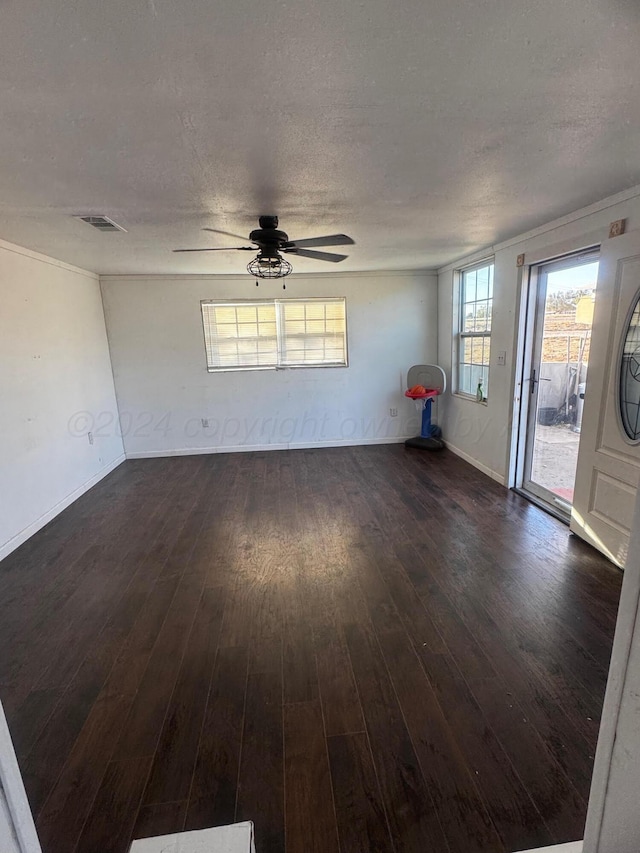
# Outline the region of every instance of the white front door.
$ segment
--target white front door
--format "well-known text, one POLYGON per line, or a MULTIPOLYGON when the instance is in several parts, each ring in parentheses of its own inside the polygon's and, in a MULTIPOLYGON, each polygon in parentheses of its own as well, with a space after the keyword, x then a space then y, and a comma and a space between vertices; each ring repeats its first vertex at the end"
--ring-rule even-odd
MULTIPOLYGON (((640 480, 640 435, 636 438, 629 413, 634 411, 634 395, 640 391, 640 372, 636 380, 632 370, 633 352, 622 357, 624 340, 631 341, 627 331, 640 290, 640 229, 607 241, 602 244, 595 304, 590 356, 571 522, 571 530, 597 548, 619 566, 625 565, 636 493, 640 480), (626 414, 621 417, 620 406, 622 401, 626 414)), ((630 347, 640 356, 640 341, 630 347)), ((636 413, 640 411, 640 393, 638 393, 636 413)))

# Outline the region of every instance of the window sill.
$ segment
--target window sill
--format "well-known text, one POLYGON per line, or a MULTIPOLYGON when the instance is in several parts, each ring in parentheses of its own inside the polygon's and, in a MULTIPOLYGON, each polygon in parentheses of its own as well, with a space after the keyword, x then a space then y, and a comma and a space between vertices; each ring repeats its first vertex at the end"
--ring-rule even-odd
POLYGON ((475 395, 471 395, 461 392, 451 392, 451 396, 470 402, 487 407, 488 405, 488 398, 484 398, 482 402, 480 402, 476 399, 475 395))
POLYGON ((349 364, 335 364, 328 363, 324 364, 302 364, 280 365, 258 366, 228 367, 207 367, 208 374, 249 372, 262 371, 277 371, 324 368, 326 369, 343 368, 347 368, 349 364))

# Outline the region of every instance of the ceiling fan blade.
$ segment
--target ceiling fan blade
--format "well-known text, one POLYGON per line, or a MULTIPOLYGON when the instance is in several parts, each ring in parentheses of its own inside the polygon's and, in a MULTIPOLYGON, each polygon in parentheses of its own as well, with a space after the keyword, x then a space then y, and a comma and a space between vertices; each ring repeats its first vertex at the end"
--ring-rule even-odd
POLYGON ((335 234, 321 237, 290 241, 287 246, 309 247, 320 246, 330 246, 353 245, 355 240, 343 234, 335 234))
POLYGON ((228 247, 206 248, 182 248, 171 250, 175 253, 196 252, 234 251, 250 251, 255 252, 256 248, 243 246, 244 247, 228 247))
POLYGON ((239 235, 232 232, 229 232, 222 230, 206 227, 201 230, 213 233, 221 234, 227 236, 233 237, 239 239, 245 240, 246 238, 245 236, 239 235))
POLYGON ((282 251, 304 257, 335 263, 341 262, 349 256, 345 255, 314 251, 301 248, 296 246, 283 250, 282 251))

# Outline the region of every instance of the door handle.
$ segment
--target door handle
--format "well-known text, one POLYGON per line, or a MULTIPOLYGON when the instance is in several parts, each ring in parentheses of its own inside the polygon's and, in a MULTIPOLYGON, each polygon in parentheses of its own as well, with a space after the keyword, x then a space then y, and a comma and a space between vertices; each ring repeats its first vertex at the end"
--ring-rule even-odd
POLYGON ((535 391, 535 386, 541 381, 551 381, 551 379, 542 377, 536 379, 536 371, 534 368, 532 375, 530 379, 531 394, 533 395, 535 391))

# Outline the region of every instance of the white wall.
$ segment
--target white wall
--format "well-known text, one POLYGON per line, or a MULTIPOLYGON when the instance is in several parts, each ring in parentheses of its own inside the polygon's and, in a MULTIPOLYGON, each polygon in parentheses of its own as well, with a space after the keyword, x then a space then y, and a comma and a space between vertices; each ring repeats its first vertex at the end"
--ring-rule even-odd
POLYGON ((181 276, 175 277, 104 277, 101 284, 126 454, 136 456, 252 449, 395 441, 420 431, 414 404, 403 397, 408 366, 435 360, 437 353, 437 279, 435 274, 413 272, 332 274, 290 277, 285 294, 279 282, 263 282, 258 290, 250 277, 181 276), (346 296, 350 367, 211 373, 207 373, 199 300, 286 297, 346 296), (389 417, 389 408, 398 408, 398 418, 389 417), (209 428, 201 427, 201 418, 209 419, 209 428))
POLYGON ((5 853, 21 853, 18 841, 9 811, 6 796, 2 786, 0 783, 0 849, 5 853))
POLYGON ((496 246, 447 266, 438 271, 439 290, 438 357, 450 381, 452 368, 455 286, 455 270, 464 265, 491 255, 495 257, 489 401, 485 405, 454 394, 451 383, 441 403, 444 437, 451 448, 500 482, 507 482, 511 449, 513 408, 520 390, 515 385, 521 281, 521 272, 516 264, 517 256, 523 252, 528 265, 600 243, 607 239, 609 222, 626 217, 628 230, 640 227, 640 188, 635 188, 496 246), (507 364, 503 367, 496 364, 497 355, 500 350, 507 352, 507 364))
POLYGON ((124 447, 116 434, 102 436, 96 432, 93 446, 87 439, 88 422, 81 412, 113 411, 115 398, 98 277, 10 244, 0 242, 0 559, 14 549, 121 460, 124 447))
POLYGON ((3 707, 0 702, 0 852, 5 853, 42 853, 20 771, 6 721, 3 707))

